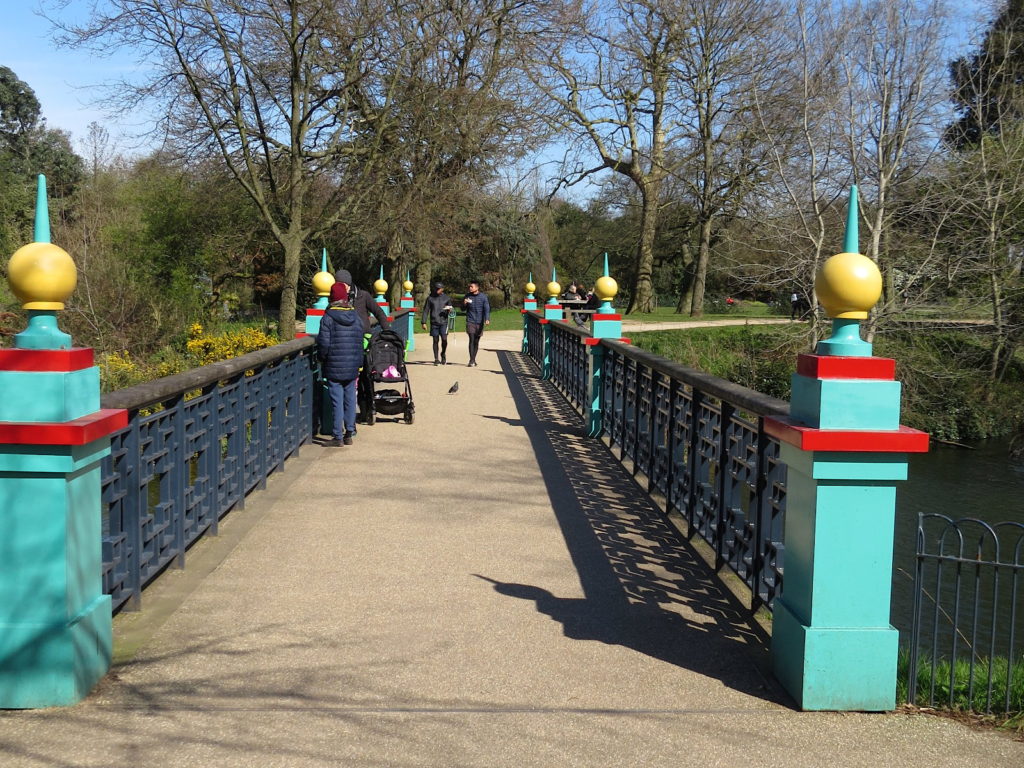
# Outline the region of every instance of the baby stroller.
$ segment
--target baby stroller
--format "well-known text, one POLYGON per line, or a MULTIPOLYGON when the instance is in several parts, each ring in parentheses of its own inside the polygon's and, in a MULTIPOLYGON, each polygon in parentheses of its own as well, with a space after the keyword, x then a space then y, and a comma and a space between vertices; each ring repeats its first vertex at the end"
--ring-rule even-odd
POLYGON ((388 327, 374 332, 365 352, 364 362, 359 381, 359 407, 362 420, 368 425, 373 425, 377 414, 393 416, 404 415, 405 422, 411 424, 414 419, 414 406, 404 358, 405 340, 397 333, 388 327), (401 389, 385 388, 387 385, 405 385, 401 389))

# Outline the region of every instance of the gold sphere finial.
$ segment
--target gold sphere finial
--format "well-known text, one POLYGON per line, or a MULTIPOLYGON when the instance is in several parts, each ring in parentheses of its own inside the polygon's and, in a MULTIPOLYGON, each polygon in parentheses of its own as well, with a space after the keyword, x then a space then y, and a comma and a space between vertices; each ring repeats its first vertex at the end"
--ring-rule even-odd
POLYGON ((336 281, 333 275, 325 271, 320 271, 313 276, 312 283, 317 296, 322 297, 329 296, 331 288, 336 281))
POLYGON ((48 242, 33 242, 19 248, 9 260, 7 280, 13 292, 26 310, 62 310, 66 299, 72 294, 77 284, 77 270, 71 257, 63 248, 48 242))
POLYGON ((374 282, 373 287, 374 291, 378 294, 383 294, 387 292, 389 285, 387 281, 382 278, 380 278, 374 282))
POLYGON ((555 281, 550 281, 546 287, 549 297, 556 298, 561 292, 560 284, 555 281))
POLYGON ((595 293, 602 302, 611 301, 618 294, 618 286, 616 280, 607 275, 598 278, 595 284, 595 293))
POLYGON ((815 290, 818 298, 830 318, 865 320, 870 310, 878 301, 882 292, 882 277, 876 264, 869 258, 861 254, 849 252, 843 252, 833 256, 825 262, 815 278, 815 290))
POLYGON ((407 292, 411 292, 414 287, 414 283, 410 280, 406 279, 403 283, 403 289, 407 292))
POLYGON ((531 281, 526 283, 524 287, 526 292, 529 294, 533 294, 537 289, 536 284, 531 281))

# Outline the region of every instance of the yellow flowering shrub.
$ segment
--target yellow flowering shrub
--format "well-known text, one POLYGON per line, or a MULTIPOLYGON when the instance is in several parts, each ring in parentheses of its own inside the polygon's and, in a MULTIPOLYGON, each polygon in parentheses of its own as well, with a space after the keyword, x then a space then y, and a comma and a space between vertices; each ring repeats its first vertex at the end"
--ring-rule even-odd
POLYGON ((126 351, 119 351, 100 355, 97 363, 100 370, 101 388, 104 392, 125 388, 144 381, 147 377, 126 351))
POLYGON ((187 355, 190 361, 197 366, 201 366, 228 359, 277 344, 277 339, 257 328, 247 328, 236 331, 230 331, 214 336, 204 334, 200 324, 194 324, 189 330, 189 338, 186 344, 187 355))
POLYGON ((240 356, 279 343, 275 337, 257 328, 247 328, 208 335, 200 323, 194 323, 187 328, 186 353, 183 357, 179 354, 155 362, 141 363, 132 359, 128 352, 122 351, 100 355, 97 362, 100 369, 102 391, 107 392, 128 387, 143 382, 176 374, 189 369, 240 356))

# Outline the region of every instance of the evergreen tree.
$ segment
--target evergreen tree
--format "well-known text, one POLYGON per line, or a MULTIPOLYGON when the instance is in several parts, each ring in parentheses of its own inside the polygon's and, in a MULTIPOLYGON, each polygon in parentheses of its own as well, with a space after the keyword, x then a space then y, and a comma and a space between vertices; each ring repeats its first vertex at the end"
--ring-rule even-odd
POLYGON ((978 50, 971 55, 958 58, 950 64, 953 92, 952 98, 959 117, 946 130, 946 141, 955 148, 962 149, 976 146, 985 134, 998 134, 1008 121, 1018 121, 1023 116, 1020 107, 1024 90, 1024 0, 1009 0, 1000 13, 991 23, 978 50))

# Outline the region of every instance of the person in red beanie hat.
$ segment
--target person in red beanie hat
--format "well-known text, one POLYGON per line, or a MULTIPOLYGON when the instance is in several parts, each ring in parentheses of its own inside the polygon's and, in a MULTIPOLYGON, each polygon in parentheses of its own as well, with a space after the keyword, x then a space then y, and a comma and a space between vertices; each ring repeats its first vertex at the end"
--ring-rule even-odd
POLYGON ((322 373, 328 384, 328 388, 334 411, 333 438, 327 445, 335 447, 352 444, 352 438, 355 432, 357 380, 363 360, 363 325, 349 298, 349 288, 345 283, 335 282, 330 291, 330 304, 323 317, 317 339, 318 355, 322 363, 322 373))
POLYGON ((332 305, 336 302, 347 301, 349 297, 348 287, 345 283, 335 282, 332 286, 330 292, 329 301, 332 305))

